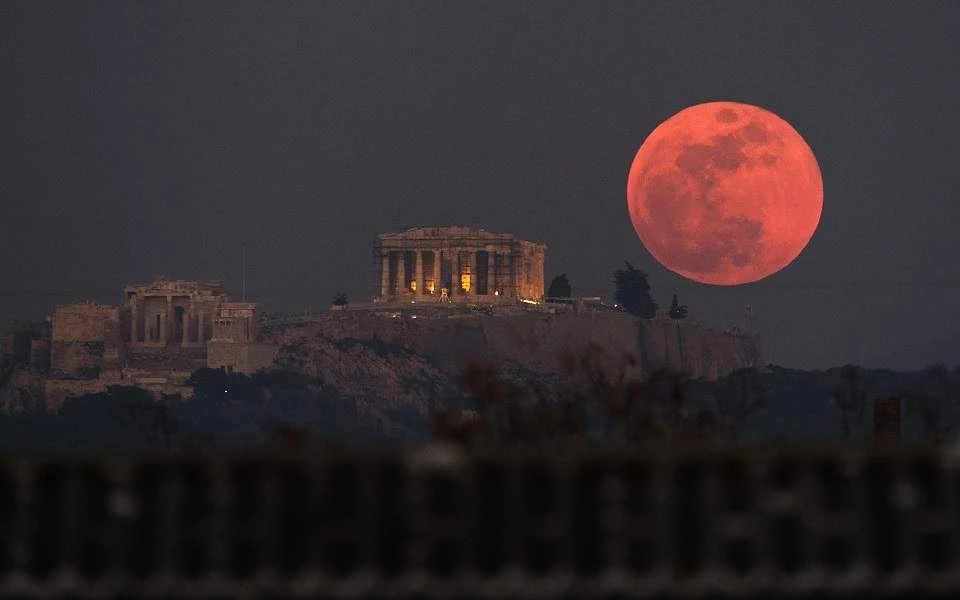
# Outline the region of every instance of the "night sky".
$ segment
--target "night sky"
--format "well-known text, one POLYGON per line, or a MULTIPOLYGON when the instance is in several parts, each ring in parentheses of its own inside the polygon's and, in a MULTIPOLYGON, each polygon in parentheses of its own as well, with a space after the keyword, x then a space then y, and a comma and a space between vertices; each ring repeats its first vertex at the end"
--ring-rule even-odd
POLYGON ((161 274, 186 278, 220 278, 239 296, 241 245, 247 243, 249 296, 279 311, 323 310, 340 290, 356 301, 373 295, 376 275, 371 246, 376 233, 427 225, 461 224, 511 232, 548 245, 547 277, 567 272, 576 294, 612 297, 612 271, 628 260, 648 272, 658 301, 666 308, 674 291, 697 316, 721 328, 752 304, 769 362, 813 369, 847 363, 912 369, 938 360, 960 364, 960 169, 956 141, 960 126, 960 2, 622 2, 300 2, 9 2, 0 6, 0 317, 43 318, 56 303, 85 298, 118 303, 122 284, 161 274), (625 178, 637 148, 657 124, 687 106, 717 99, 761 105, 789 121, 813 148, 820 165, 825 187, 822 222, 806 250, 784 272, 738 289, 694 284, 660 267, 636 238, 626 209, 625 178))

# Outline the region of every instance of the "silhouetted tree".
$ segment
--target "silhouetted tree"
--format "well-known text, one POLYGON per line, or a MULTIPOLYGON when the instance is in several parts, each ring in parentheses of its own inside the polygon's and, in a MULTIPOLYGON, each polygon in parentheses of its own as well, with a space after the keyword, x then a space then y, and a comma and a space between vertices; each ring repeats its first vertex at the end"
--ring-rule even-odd
POLYGON ((572 288, 565 273, 555 276, 549 286, 547 296, 551 298, 569 298, 572 294, 572 288))
POLYGON ((634 267, 627 261, 624 269, 619 269, 614 272, 615 292, 615 301, 622 306, 631 314, 645 318, 655 317, 658 306, 651 296, 646 273, 634 267))
POLYGON ((680 374, 664 370, 655 371, 643 379, 627 379, 627 371, 637 363, 633 356, 610 357, 599 345, 591 344, 580 354, 565 354, 560 358, 564 379, 551 383, 546 382, 528 383, 502 377, 491 364, 471 364, 462 373, 463 392, 476 406, 475 412, 459 410, 439 411, 432 416, 433 434, 443 439, 459 442, 530 443, 583 442, 591 437, 631 444, 682 445, 717 440, 723 432, 719 415, 708 409, 690 410, 685 403, 687 379, 680 374))
POLYGON ((342 292, 334 296, 333 303, 334 306, 346 306, 348 303, 348 298, 346 293, 342 292))
POLYGON ((714 389, 714 393, 718 408, 732 441, 738 440, 744 424, 748 417, 755 412, 765 404, 767 397, 762 373, 754 368, 744 368, 736 371, 718 381, 714 389))
POLYGON ((261 396, 260 391, 251 379, 242 373, 228 372, 222 369, 201 368, 194 372, 186 383, 194 389, 194 396, 198 401, 205 402, 220 403, 226 401, 246 401, 258 400, 261 396))
POLYGON ((926 379, 935 385, 940 386, 946 385, 949 379, 949 371, 947 367, 944 363, 936 363, 926 368, 926 379))
POLYGON ((677 294, 673 293, 672 302, 669 311, 669 316, 673 319, 682 319, 687 317, 688 313, 688 307, 685 305, 680 305, 678 301, 677 294))
POLYGON ((300 426, 292 425, 285 423, 265 425, 263 429, 266 434, 266 447, 271 448, 278 449, 287 451, 304 452, 315 436, 314 432, 307 428, 300 426))
POLYGON ((849 440, 862 422, 868 399, 867 388, 863 368, 853 365, 845 365, 840 372, 841 381, 834 387, 832 395, 834 401, 840 410, 841 422, 841 429, 845 440, 849 440))
POLYGON ((960 372, 954 372, 953 377, 946 365, 939 363, 927 368, 925 385, 922 391, 905 395, 906 410, 919 416, 924 440, 937 442, 956 433, 960 426, 960 392, 957 388, 960 381, 960 372))

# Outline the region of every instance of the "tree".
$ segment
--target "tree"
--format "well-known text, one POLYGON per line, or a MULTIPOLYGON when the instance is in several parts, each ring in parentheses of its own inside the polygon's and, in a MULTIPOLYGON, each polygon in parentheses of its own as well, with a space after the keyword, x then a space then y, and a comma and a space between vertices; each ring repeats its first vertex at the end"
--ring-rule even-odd
POLYGON ((834 387, 832 395, 833 399, 840 411, 842 432, 845 440, 849 440, 863 421, 868 400, 868 392, 863 368, 853 365, 845 365, 840 372, 840 382, 834 387))
POLYGON ((650 294, 650 288, 647 278, 647 274, 631 265, 629 262, 625 262, 625 268, 614 271, 615 291, 615 301, 622 306, 631 314, 645 318, 655 317, 658 306, 650 294))
POLYGON ((437 438, 464 443, 548 444, 553 447, 560 443, 580 444, 591 440, 648 446, 674 447, 716 442, 723 440, 724 424, 716 411, 706 407, 698 408, 687 403, 688 379, 680 373, 656 369, 641 380, 628 376, 628 372, 637 366, 636 358, 628 354, 619 356, 608 354, 597 344, 590 344, 580 353, 565 352, 560 355, 563 377, 551 382, 532 382, 503 374, 491 363, 468 364, 461 377, 462 391, 475 410, 441 410, 432 414, 432 430, 437 438))
POLYGON ((714 391, 717 407, 724 421, 732 441, 738 441, 745 422, 753 414, 765 405, 767 396, 762 374, 757 368, 744 368, 738 370, 718 381, 715 386, 714 391))
POLYGON ((677 294, 673 293, 672 302, 669 311, 669 316, 673 319, 682 319, 687 317, 688 313, 688 307, 685 305, 680 305, 678 301, 677 294))
POLYGON ((219 405, 225 402, 244 401, 256 401, 261 397, 260 391, 254 384, 250 377, 242 373, 236 372, 228 372, 222 369, 201 368, 194 372, 187 381, 187 385, 193 388, 195 399, 199 402, 207 402, 219 405))
MULTIPOLYGON (((950 375, 949 369, 941 362, 927 368, 925 385, 921 391, 905 395, 906 410, 919 416, 924 441, 938 442, 955 435, 960 426, 960 394, 956 393, 957 387, 950 375)), ((954 372, 960 376, 960 372, 954 372)))
POLYGON ((346 306, 348 303, 348 298, 346 293, 342 292, 334 296, 333 303, 334 306, 346 306))
POLYGON ((550 298, 569 298, 572 294, 572 288, 565 273, 558 275, 551 281, 547 295, 550 298))

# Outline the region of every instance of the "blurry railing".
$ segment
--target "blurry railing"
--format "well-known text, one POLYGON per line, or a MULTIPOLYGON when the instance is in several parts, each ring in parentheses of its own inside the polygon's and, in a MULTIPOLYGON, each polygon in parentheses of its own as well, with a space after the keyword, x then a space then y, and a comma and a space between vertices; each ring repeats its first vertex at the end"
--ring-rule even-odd
POLYGON ((405 453, 333 453, 318 457, 236 456, 204 459, 141 457, 70 459, 11 457, 0 459, 0 597, 176 597, 549 598, 704 597, 784 597, 897 594, 960 597, 959 469, 948 454, 929 451, 784 451, 753 454, 709 453, 656 457, 602 452, 561 453, 475 452, 465 455, 441 447, 405 453))

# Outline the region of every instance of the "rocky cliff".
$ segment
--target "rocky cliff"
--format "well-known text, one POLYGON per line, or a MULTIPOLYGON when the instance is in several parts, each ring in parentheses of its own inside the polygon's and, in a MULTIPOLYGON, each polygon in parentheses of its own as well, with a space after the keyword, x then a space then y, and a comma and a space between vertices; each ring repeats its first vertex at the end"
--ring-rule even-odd
POLYGON ((458 393, 456 383, 450 373, 445 371, 428 357, 414 352, 406 347, 374 338, 333 338, 322 335, 292 335, 286 338, 275 363, 278 368, 303 374, 322 382, 325 388, 335 390, 340 397, 356 408, 357 416, 362 423, 375 426, 384 433, 390 435, 403 435, 424 426, 430 411, 436 406, 444 406, 457 401, 458 393))
POLYGON ((712 330, 700 321, 660 317, 648 320, 640 319, 638 325, 640 351, 646 369, 667 368, 683 372, 694 378, 715 380, 741 368, 763 366, 760 336, 736 332, 712 330))
POLYGON ((554 378, 560 375, 563 354, 582 352, 590 344, 602 347, 609 369, 617 368, 627 356, 633 360, 626 377, 635 378, 660 366, 683 371, 695 378, 715 379, 742 367, 762 365, 759 337, 712 330, 695 320, 638 319, 622 312, 549 313, 537 312, 497 315, 457 311, 425 313, 414 310, 378 311, 341 311, 317 316, 275 320, 264 325, 264 335, 281 349, 278 366, 319 377, 345 396, 356 399, 359 410, 380 419, 384 411, 412 411, 424 417, 432 405, 457 397, 459 376, 465 366, 476 361, 490 363, 519 378, 554 378))

